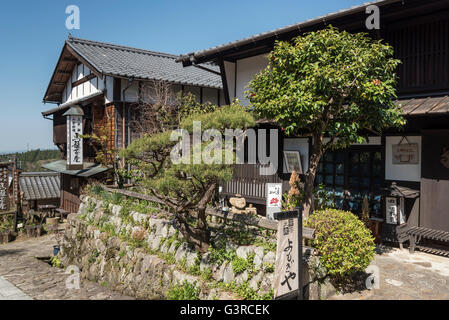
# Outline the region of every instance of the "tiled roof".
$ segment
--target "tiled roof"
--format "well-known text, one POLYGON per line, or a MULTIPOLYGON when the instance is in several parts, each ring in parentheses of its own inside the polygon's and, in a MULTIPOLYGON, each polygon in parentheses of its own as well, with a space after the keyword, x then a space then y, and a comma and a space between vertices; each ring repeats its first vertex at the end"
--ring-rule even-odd
POLYGON ((51 171, 59 173, 87 178, 95 175, 103 173, 109 170, 110 168, 102 166, 102 165, 94 163, 86 162, 83 163, 83 169, 79 170, 68 170, 66 167, 66 160, 59 160, 49 163, 43 164, 42 167, 51 171))
MULTIPOLYGON (((221 89, 222 87, 221 75, 193 66, 185 68, 181 64, 176 62, 177 56, 168 54, 105 43, 70 37, 65 43, 68 45, 100 72, 105 75, 121 77, 134 77, 139 79, 160 80, 178 84, 207 87, 221 89)), ((203 67, 220 73, 219 67, 211 64, 204 64, 203 67)))
POLYGON ((374 0, 361 5, 353 6, 347 9, 344 9, 301 22, 273 30, 261 33, 242 39, 230 42, 207 49, 185 54, 178 57, 178 61, 182 61, 186 65, 196 61, 199 58, 204 58, 221 52, 228 49, 237 48, 243 45, 274 37, 277 37, 282 34, 295 30, 302 30, 303 28, 323 22, 326 22, 343 15, 348 15, 362 11, 365 11, 366 7, 373 4, 376 5, 382 5, 402 1, 400 0, 374 0))
POLYGON ((58 173, 48 172, 22 172, 19 177, 19 186, 25 200, 55 199, 60 198, 60 178, 58 173))
POLYGON ((406 115, 426 115, 449 114, 449 96, 445 96, 435 97, 424 97, 420 98, 406 99, 399 100, 395 103, 401 105, 403 113, 406 115))

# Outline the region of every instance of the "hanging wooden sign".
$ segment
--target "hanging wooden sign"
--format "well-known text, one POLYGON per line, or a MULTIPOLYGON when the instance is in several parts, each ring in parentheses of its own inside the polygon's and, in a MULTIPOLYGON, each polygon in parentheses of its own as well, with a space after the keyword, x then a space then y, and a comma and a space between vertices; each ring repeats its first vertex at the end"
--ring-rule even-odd
POLYGON ((416 143, 408 143, 404 144, 400 144, 392 145, 392 156, 393 154, 392 160, 393 164, 418 164, 419 162, 419 152, 418 144, 416 143))

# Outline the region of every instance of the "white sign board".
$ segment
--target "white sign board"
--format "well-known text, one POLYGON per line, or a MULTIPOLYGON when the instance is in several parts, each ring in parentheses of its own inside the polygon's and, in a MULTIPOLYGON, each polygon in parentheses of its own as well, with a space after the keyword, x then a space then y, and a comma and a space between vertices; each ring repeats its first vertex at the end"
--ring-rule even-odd
POLYGON ((274 298, 278 298, 289 294, 298 290, 299 286, 298 267, 298 218, 292 218, 290 219, 280 220, 278 224, 278 232, 277 247, 274 284, 274 298))
POLYGON ((80 136, 83 134, 82 121, 82 116, 69 115, 67 118, 67 165, 70 167, 82 167, 83 163, 83 140, 80 136))
POLYGON ((267 218, 272 220, 273 218, 273 214, 276 212, 280 212, 282 208, 282 184, 280 183, 267 183, 266 186, 266 200, 267 198, 266 207, 266 216, 267 218))
POLYGON ((390 197, 386 197, 386 219, 388 224, 394 224, 394 225, 398 224, 398 209, 397 198, 390 197))

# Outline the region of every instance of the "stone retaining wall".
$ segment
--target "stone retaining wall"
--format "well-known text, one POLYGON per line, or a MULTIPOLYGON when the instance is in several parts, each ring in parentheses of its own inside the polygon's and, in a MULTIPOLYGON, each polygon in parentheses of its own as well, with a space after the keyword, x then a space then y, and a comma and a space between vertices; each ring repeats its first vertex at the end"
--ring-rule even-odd
MULTIPOLYGON (((223 244, 228 250, 234 250, 239 263, 247 263, 250 267, 245 270, 237 270, 231 261, 213 262, 209 252, 202 255, 191 249, 170 221, 131 211, 124 217, 121 206, 106 203, 93 197, 82 196, 79 212, 69 216, 65 237, 61 246, 60 259, 65 266, 75 265, 80 268, 82 278, 98 282, 124 294, 142 299, 165 299, 168 288, 186 281, 197 284, 200 289, 200 299, 240 299, 239 289, 256 293, 259 298, 267 297, 272 290, 275 253, 264 248, 255 246, 237 246, 227 242, 223 244)), ((325 297, 332 293, 329 286, 320 284, 316 279, 318 261, 317 257, 308 255, 305 264, 305 277, 309 280, 307 286, 307 294, 312 300, 325 297)))

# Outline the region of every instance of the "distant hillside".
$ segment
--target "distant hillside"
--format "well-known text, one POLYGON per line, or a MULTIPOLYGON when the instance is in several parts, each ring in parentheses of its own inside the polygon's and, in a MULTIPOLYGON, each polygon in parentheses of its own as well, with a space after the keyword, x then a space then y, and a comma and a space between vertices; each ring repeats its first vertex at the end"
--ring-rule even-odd
POLYGON ((43 150, 37 149, 29 151, 18 153, 13 153, 0 155, 0 162, 8 161, 13 159, 14 155, 17 155, 17 161, 19 166, 24 170, 29 172, 34 171, 46 171, 41 166, 46 163, 60 159, 60 152, 57 150, 43 150))

